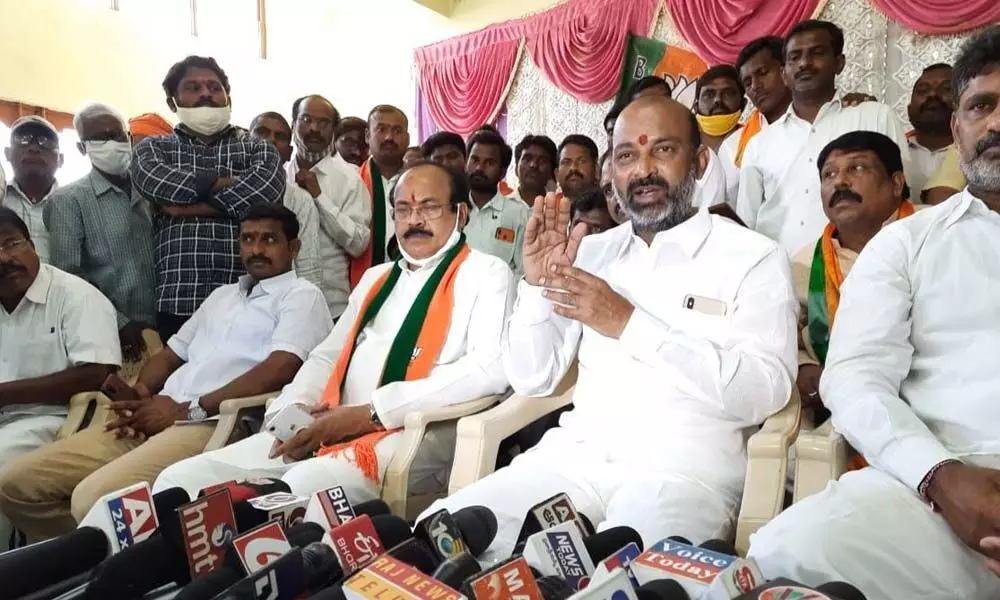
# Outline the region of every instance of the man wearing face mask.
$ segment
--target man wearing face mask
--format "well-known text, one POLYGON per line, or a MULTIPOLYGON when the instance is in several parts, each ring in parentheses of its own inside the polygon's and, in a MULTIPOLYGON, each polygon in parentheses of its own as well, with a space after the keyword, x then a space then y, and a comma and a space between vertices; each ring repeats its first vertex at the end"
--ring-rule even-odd
POLYGON ((332 155, 334 132, 339 122, 339 114, 331 102, 322 96, 314 95, 298 99, 292 106, 294 158, 288 163, 287 172, 289 185, 285 196, 294 195, 297 203, 312 203, 316 208, 320 226, 318 239, 321 271, 321 289, 326 297, 331 314, 336 319, 344 311, 350 290, 349 269, 351 260, 362 255, 368 246, 371 234, 371 205, 370 198, 357 169, 332 155))
POLYGON ((49 235, 44 223, 44 210, 52 192, 57 188, 55 173, 63 165, 63 156, 60 151, 58 133, 53 125, 41 117, 31 115, 19 118, 13 124, 10 131, 10 146, 5 149, 5 155, 13 170, 13 180, 6 187, 6 195, 3 205, 14 210, 29 228, 39 259, 44 263, 49 263, 49 235))
POLYGON ((707 70, 696 82, 696 96, 695 113, 702 135, 703 143, 714 151, 719 152, 720 146, 726 139, 740 128, 740 119, 745 103, 744 91, 736 69, 730 65, 717 65, 707 70))
POLYGON ((96 287, 110 299, 116 310, 123 358, 127 361, 137 360, 144 348, 142 329, 155 327, 155 275, 153 257, 153 228, 148 204, 131 185, 128 172, 131 156, 131 147, 122 116, 114 108, 104 104, 95 103, 82 107, 74 116, 74 125, 80 140, 77 147, 92 163, 92 171, 81 179, 55 191, 45 209, 44 218, 50 237, 50 261, 53 266, 83 278, 96 287))
POLYGON ((148 138, 135 147, 131 169, 132 183, 154 205, 155 257, 157 268, 157 326, 165 342, 186 322, 208 295, 219 286, 236 282, 244 270, 239 258, 239 219, 250 207, 263 202, 281 203, 285 187, 285 179, 278 153, 271 144, 245 135, 244 131, 230 126, 231 101, 228 77, 213 58, 190 56, 171 67, 162 83, 169 108, 176 113, 180 123, 173 135, 148 138))
MULTIPOLYGON (((500 260, 470 248, 460 230, 467 213, 468 187, 463 177, 441 164, 423 161, 405 171, 394 188, 392 215, 402 259, 368 269, 352 293, 347 308, 329 336, 311 354, 300 372, 268 409, 264 422, 296 404, 316 416, 312 424, 282 443, 265 431, 225 448, 178 463, 162 472, 154 486, 155 491, 178 485, 191 493, 221 481, 251 477, 282 477, 296 494, 310 494, 334 484, 344 485, 349 499, 355 503, 379 497, 381 479, 400 441, 403 423, 407 413, 453 405, 506 390, 507 384, 500 361, 500 339, 511 301, 510 269, 500 260)), ((438 492, 446 483, 442 475, 451 459, 452 439, 440 439, 441 447, 429 455, 442 457, 411 468, 411 493, 438 492)))

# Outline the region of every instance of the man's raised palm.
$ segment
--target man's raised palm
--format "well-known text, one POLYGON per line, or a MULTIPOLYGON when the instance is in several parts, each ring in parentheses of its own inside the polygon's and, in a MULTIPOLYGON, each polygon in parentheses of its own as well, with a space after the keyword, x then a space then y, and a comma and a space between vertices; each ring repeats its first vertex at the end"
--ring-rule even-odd
POLYGON ((569 232, 571 200, 549 192, 543 200, 535 202, 526 228, 523 249, 523 263, 526 281, 532 285, 543 285, 553 266, 560 265, 572 266, 575 260, 579 244, 587 232, 587 225, 580 223, 569 232))

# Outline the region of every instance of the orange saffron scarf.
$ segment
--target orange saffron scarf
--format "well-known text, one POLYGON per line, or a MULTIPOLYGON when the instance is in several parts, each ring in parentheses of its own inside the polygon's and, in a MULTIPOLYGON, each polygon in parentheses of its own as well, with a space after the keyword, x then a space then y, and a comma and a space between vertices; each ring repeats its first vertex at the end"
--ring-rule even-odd
POLYGON ((354 290, 365 271, 371 267, 385 262, 386 230, 385 208, 386 204, 381 174, 373 158, 369 158, 361 167, 359 174, 370 195, 372 214, 370 229, 371 233, 369 245, 359 257, 351 257, 349 267, 349 275, 350 289, 354 290))
POLYGON ((735 163, 737 167, 741 166, 743 156, 746 148, 749 142, 755 135, 761 131, 763 127, 762 122, 762 116, 756 108, 750 115, 747 121, 744 125, 741 132, 735 159, 735 163))

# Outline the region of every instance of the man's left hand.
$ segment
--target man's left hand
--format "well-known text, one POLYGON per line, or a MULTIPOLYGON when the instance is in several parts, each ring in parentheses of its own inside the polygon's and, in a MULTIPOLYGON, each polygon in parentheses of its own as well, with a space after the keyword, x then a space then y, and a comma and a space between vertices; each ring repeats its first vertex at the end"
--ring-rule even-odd
POLYGON ((371 421, 369 404, 356 406, 339 406, 331 408, 319 407, 311 411, 318 417, 310 426, 298 432, 286 442, 275 444, 269 458, 283 456, 286 462, 301 460, 325 444, 335 444, 376 430, 371 421))
POLYGON ((175 421, 187 418, 187 404, 178 403, 168 396, 162 395, 154 395, 147 399, 115 402, 111 402, 110 407, 116 414, 117 418, 105 427, 106 431, 115 431, 119 439, 125 437, 134 437, 147 438, 157 434, 173 425, 175 421))
POLYGON ((554 310, 559 315, 578 321, 604 336, 616 339, 620 337, 635 307, 625 298, 613 290, 604 280, 578 268, 560 265, 555 267, 554 272, 546 277, 544 296, 555 303, 554 310))

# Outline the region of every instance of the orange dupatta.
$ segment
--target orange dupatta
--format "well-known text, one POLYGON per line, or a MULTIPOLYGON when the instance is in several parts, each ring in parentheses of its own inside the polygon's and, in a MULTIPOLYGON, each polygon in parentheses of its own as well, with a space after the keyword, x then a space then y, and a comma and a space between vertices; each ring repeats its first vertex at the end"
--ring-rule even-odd
POLYGON ((741 132, 735 159, 736 166, 740 167, 745 150, 750 140, 758 133, 762 130, 762 116, 756 108, 750 115, 741 132))
POLYGON ((381 175, 372 157, 364 162, 360 169, 359 174, 368 192, 371 201, 372 217, 370 228, 371 235, 368 246, 360 256, 350 258, 349 271, 349 282, 351 291, 355 288, 366 270, 375 265, 384 262, 385 258, 385 192, 383 188, 381 175))
MULTIPOLYGON (((410 324, 420 317, 419 331, 402 379, 406 381, 427 378, 443 347, 450 324, 454 302, 454 287, 458 269, 471 252, 463 237, 456 247, 452 258, 447 265, 439 265, 446 270, 436 283, 434 291, 423 315, 415 314, 420 308, 419 304, 425 289, 421 292, 405 318, 384 366, 380 386, 393 382, 385 380, 397 342, 410 324)), ((381 276, 368 291, 353 325, 346 339, 333 371, 321 398, 321 402, 331 408, 340 405, 342 388, 360 331, 375 317, 368 312, 372 308, 377 312, 399 274, 398 264, 381 276)), ((399 429, 372 432, 353 440, 319 448, 317 455, 340 455, 349 448, 354 450, 354 461, 367 479, 377 483, 379 479, 378 459, 375 450, 377 443, 399 429)), ((433 274, 425 287, 435 282, 433 274)))

